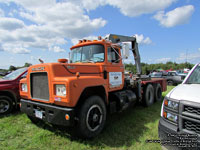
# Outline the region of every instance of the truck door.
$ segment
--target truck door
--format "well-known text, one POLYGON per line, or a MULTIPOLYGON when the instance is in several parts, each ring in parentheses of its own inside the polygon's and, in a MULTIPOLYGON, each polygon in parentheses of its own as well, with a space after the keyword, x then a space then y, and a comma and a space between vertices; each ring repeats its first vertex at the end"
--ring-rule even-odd
POLYGON ((124 84, 124 66, 123 66, 121 57, 120 53, 120 49, 112 47, 107 47, 107 62, 106 69, 108 77, 107 76, 107 80, 109 87, 108 85, 109 89, 107 90, 111 91, 115 90, 122 89, 124 84))

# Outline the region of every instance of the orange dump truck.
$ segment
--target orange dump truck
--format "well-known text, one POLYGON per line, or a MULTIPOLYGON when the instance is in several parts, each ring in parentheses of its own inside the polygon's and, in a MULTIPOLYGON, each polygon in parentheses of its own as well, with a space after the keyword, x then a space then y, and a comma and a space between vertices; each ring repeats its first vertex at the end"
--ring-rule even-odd
POLYGON ((57 63, 43 63, 29 67, 27 77, 20 82, 21 107, 21 111, 27 114, 27 115, 33 123, 42 120, 55 125, 70 126, 74 126, 81 137, 90 138, 97 136, 103 130, 106 120, 106 116, 110 113, 121 111, 127 108, 138 101, 143 103, 147 106, 151 106, 155 100, 160 101, 162 98, 162 91, 166 91, 166 81, 163 79, 159 79, 141 78, 141 72, 140 57, 138 49, 138 45, 135 37, 131 37, 111 34, 104 39, 99 38, 98 40, 80 40, 78 44, 71 47, 71 53, 69 63, 67 59, 59 59, 57 63), (129 55, 129 51, 132 51, 135 59, 135 63, 137 70, 137 74, 132 78, 124 76, 125 68, 121 60, 129 55), (126 42, 131 42, 131 50, 129 47, 126 42))

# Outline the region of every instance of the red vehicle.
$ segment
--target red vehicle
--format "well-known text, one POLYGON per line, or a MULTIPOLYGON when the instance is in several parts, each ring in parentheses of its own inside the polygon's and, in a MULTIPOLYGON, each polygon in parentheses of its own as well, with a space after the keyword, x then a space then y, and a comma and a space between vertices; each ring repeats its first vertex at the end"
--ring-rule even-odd
POLYGON ((19 91, 19 82, 22 78, 26 77, 27 72, 27 68, 21 68, 19 69, 14 71, 0 79, 0 115, 7 114, 11 112, 12 110, 18 106, 20 98, 19 91))

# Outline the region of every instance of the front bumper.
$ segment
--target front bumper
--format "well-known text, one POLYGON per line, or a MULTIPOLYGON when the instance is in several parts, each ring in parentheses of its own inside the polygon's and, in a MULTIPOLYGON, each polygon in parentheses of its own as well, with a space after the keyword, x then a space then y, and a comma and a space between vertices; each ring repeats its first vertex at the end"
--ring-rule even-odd
POLYGON ((200 148, 200 137, 197 135, 193 134, 183 131, 179 131, 178 127, 168 122, 162 118, 160 118, 158 130, 159 134, 159 137, 164 148, 168 149, 169 150, 199 150, 200 148), (191 141, 193 142, 188 142, 191 141))
POLYGON ((21 108, 20 106, 21 111, 25 113, 29 116, 36 117, 36 111, 38 111, 42 112, 42 118, 39 118, 42 120, 52 124, 66 126, 72 126, 74 123, 74 119, 75 113, 73 108, 69 108, 56 106, 48 104, 41 103, 28 100, 21 99, 21 108), (68 114, 70 117, 70 119, 68 120, 65 119, 66 114, 68 114))

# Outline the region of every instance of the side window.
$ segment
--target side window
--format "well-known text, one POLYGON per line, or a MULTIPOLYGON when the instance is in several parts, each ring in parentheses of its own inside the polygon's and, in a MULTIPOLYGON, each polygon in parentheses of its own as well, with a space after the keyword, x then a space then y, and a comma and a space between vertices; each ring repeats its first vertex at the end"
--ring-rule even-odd
POLYGON ((108 55, 107 59, 108 57, 108 62, 113 62, 118 63, 119 61, 119 55, 117 54, 118 50, 119 49, 113 49, 112 47, 108 47, 108 50, 107 57, 108 55))

